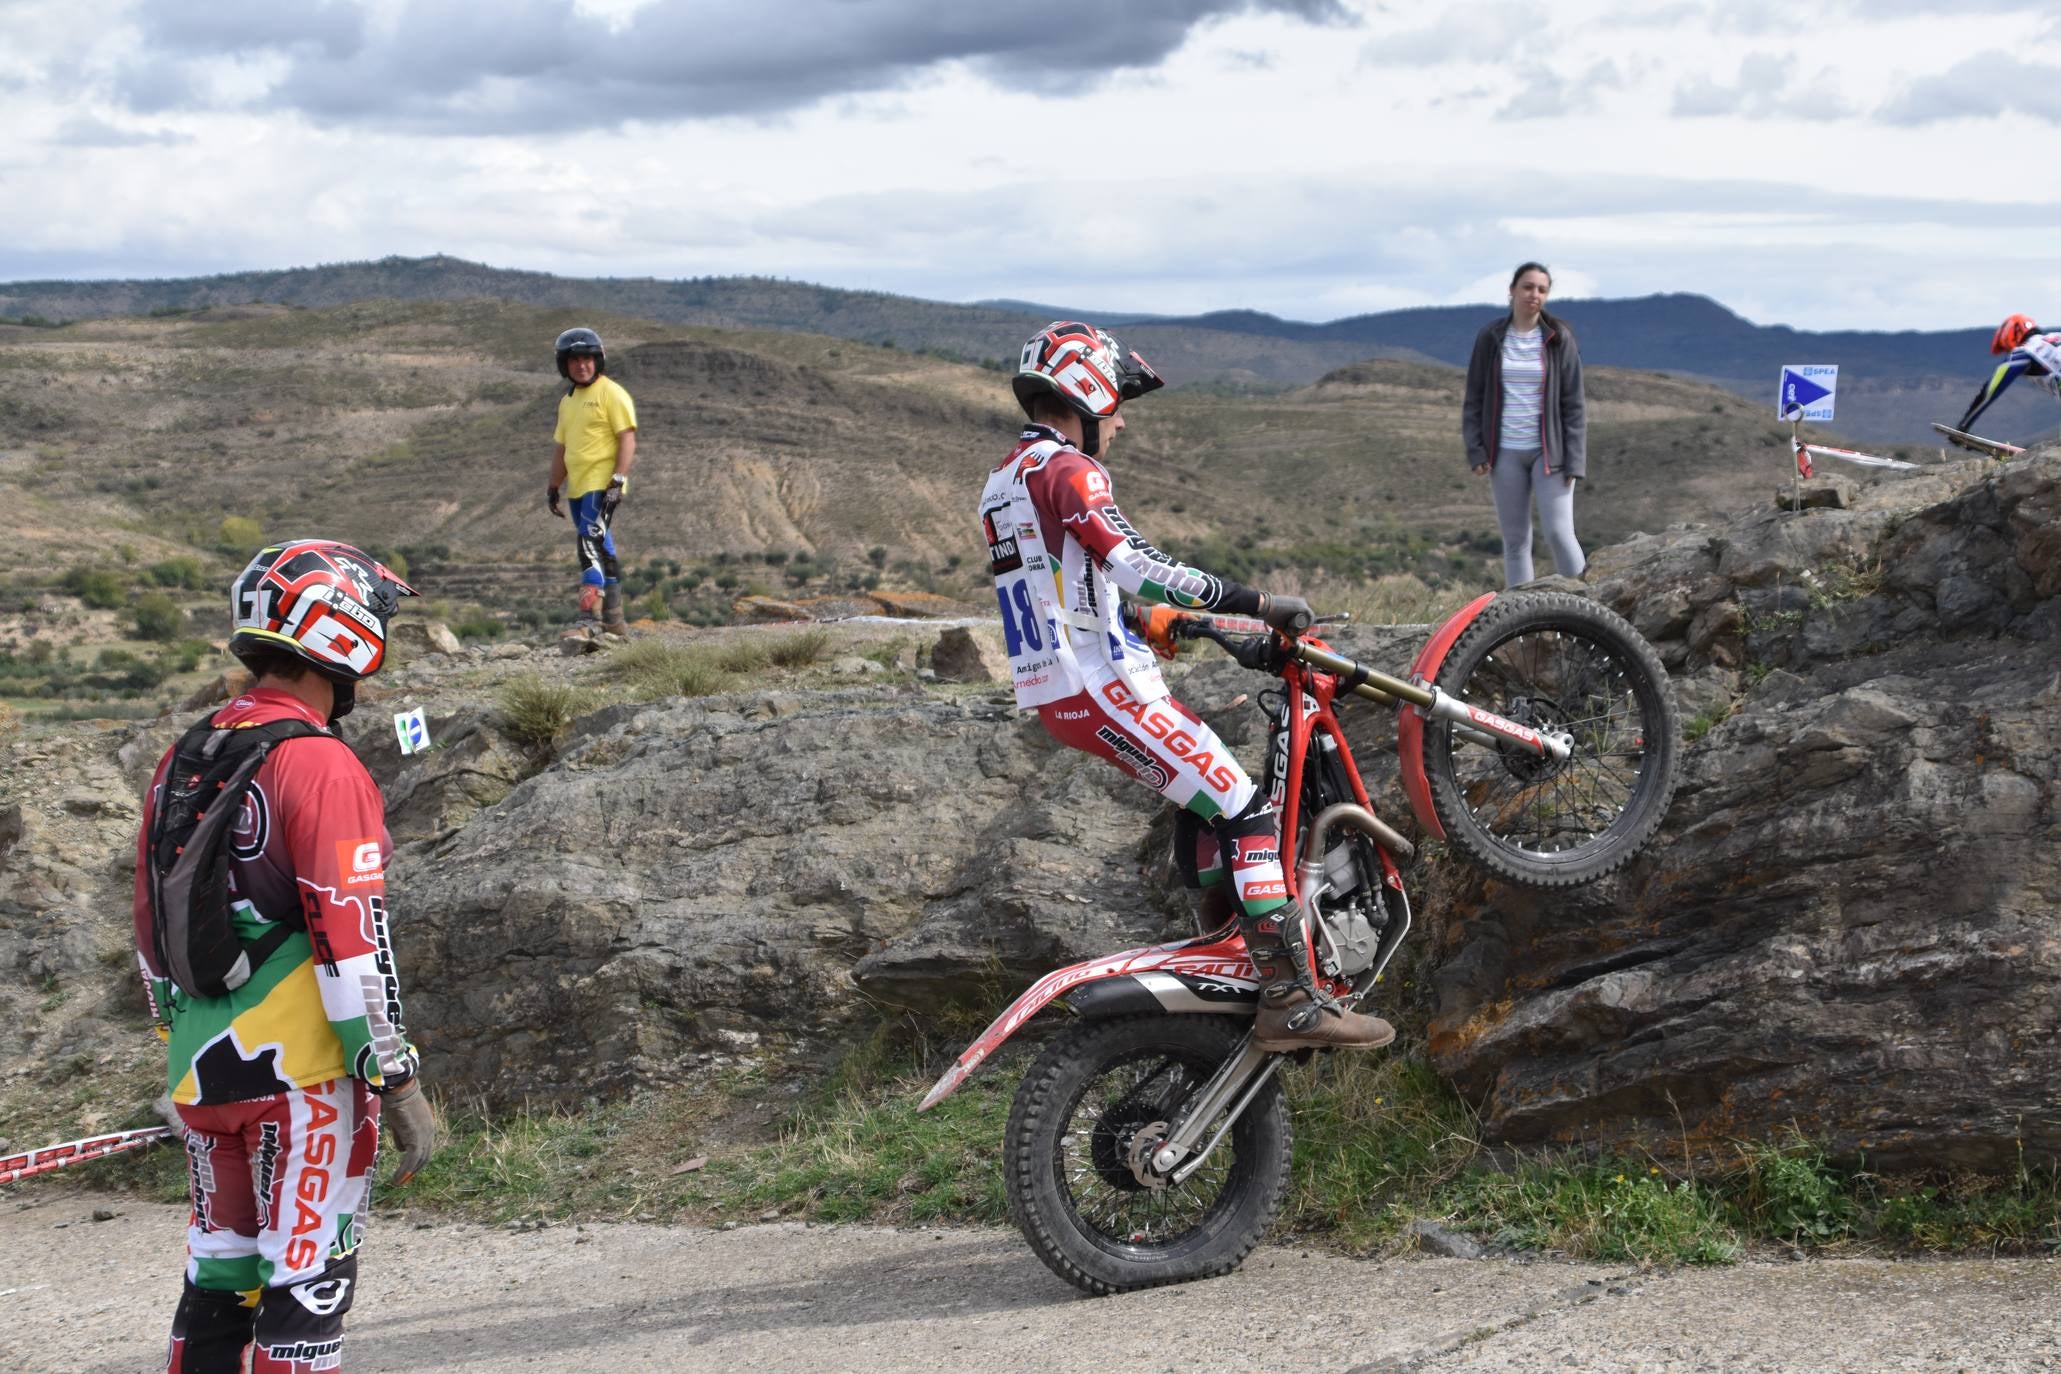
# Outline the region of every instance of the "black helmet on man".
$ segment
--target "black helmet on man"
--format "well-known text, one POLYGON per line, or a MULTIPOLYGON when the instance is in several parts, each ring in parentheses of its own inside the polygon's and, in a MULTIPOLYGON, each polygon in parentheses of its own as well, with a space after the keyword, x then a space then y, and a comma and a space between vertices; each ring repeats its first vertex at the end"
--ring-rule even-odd
POLYGON ((414 589, 382 564, 353 546, 335 541, 314 539, 281 542, 261 550, 231 584, 232 629, 228 650, 257 673, 268 658, 283 656, 304 662, 331 682, 336 692, 331 721, 348 714, 355 704, 355 683, 376 673, 385 663, 388 623, 403 596, 416 596, 414 589))
POLYGON ((1165 384, 1138 352, 1125 350, 1113 336, 1087 323, 1060 320, 1048 326, 1024 344, 1018 371, 1012 379, 1012 390, 1027 416, 1033 414, 1038 397, 1055 397, 1084 421, 1083 451, 1093 457, 1100 449, 1100 421, 1115 413, 1121 401, 1133 400, 1165 384))
POLYGON ((569 359, 577 354, 595 357, 597 377, 606 372, 605 349, 601 338, 596 331, 583 327, 573 327, 559 334, 555 344, 557 368, 563 378, 571 380, 568 368, 569 359))

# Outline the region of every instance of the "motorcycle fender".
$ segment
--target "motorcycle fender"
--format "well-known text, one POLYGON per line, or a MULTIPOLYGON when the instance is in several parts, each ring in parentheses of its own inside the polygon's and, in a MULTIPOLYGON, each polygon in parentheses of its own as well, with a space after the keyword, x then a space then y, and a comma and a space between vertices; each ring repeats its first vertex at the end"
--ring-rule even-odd
MULTIPOLYGON (((1419 707, 1405 703, 1398 713, 1398 751, 1404 789, 1414 814, 1429 835, 1442 840, 1446 837, 1432 804, 1424 760, 1424 716, 1419 707)), ((1452 615, 1435 630, 1419 652, 1410 669, 1409 681, 1425 685, 1433 681, 1456 640, 1494 599, 1497 593, 1486 593, 1452 615)))
POLYGON ((954 1093, 988 1057, 1038 1012, 1063 996, 1080 1015, 1099 1017, 1133 1012, 1251 1014, 1256 1008, 1259 981, 1238 935, 1219 940, 1209 937, 1104 956, 1049 973, 1019 996, 972 1042, 931 1089, 917 1109, 924 1112, 954 1093))

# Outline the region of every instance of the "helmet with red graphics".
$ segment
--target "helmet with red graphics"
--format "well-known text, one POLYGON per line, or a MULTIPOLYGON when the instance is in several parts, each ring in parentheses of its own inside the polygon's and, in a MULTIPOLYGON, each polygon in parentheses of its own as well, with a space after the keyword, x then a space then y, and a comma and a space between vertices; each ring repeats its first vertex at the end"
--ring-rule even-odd
POLYGON ((1087 323, 1062 321, 1049 325, 1025 343, 1011 388, 1025 413, 1033 416, 1040 397, 1057 400, 1085 421, 1085 451, 1093 456, 1099 446, 1099 422, 1114 414, 1121 402, 1135 399, 1163 386, 1163 380, 1137 352, 1126 350, 1113 336, 1087 323))
POLYGON ((231 602, 233 629, 228 649, 250 667, 281 655, 303 661, 339 687, 337 716, 347 713, 353 694, 346 688, 378 671, 386 659, 388 622, 403 596, 416 595, 414 589, 383 565, 354 546, 334 541, 314 539, 283 542, 260 550, 233 583, 231 602))
POLYGON ((2005 319, 1993 337, 1991 347, 1994 356, 2008 353, 2022 345, 2027 338, 2038 331, 2038 325, 2026 314, 2012 314, 2005 319))

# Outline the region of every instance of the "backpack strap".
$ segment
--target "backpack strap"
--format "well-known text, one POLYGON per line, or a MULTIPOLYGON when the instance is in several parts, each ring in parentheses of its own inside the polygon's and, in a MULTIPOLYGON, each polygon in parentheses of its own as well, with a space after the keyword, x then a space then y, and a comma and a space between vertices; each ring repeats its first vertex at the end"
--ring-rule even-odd
MULTIPOLYGON (((168 817, 181 808, 196 809, 205 817, 223 807, 238 807, 272 749, 289 739, 330 733, 298 719, 288 718, 247 727, 216 727, 210 714, 194 724, 176 744, 149 838, 154 939, 160 967, 183 988, 199 984, 182 941, 174 937, 161 917, 166 911, 165 880, 191 845, 208 843, 202 836, 209 831, 218 836, 228 817, 205 820, 206 831, 186 821, 181 848, 169 853, 168 817)), ((248 970, 253 972, 293 934, 306 928, 298 911, 285 914, 257 940, 242 944, 248 970)))
MULTIPOLYGON (((337 738, 325 729, 312 726, 299 719, 285 718, 243 730, 221 730, 203 749, 204 755, 218 749, 220 736, 237 735, 242 749, 256 752, 256 762, 249 765, 244 786, 232 789, 239 794, 246 790, 267 757, 275 747, 291 739, 314 736, 337 738)), ((253 973, 293 934, 305 929, 305 920, 297 913, 283 917, 258 939, 245 945, 253 973)))

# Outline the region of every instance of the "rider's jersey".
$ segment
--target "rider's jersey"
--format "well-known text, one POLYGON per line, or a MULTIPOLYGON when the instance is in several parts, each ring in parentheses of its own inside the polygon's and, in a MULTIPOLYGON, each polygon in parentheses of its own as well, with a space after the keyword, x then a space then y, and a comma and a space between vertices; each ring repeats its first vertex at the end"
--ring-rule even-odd
POLYGON ((1168 695, 1154 656, 1123 616, 1119 589, 1145 600, 1193 609, 1253 614, 1259 609, 1258 593, 1181 564, 1152 547, 1131 525, 1114 503, 1108 470, 1046 426, 1027 426, 1009 457, 993 471, 982 495, 981 516, 1000 607, 1018 706, 1031 709, 1118 680, 1138 703, 1155 701, 1168 695))
POLYGON ((2035 376, 2043 374, 2047 377, 2061 379, 2061 332, 2029 335, 2014 351, 2014 356, 2021 357, 2030 364, 2028 371, 2035 376))
MULTIPOLYGON (((350 1075, 374 1087, 394 1087, 414 1074, 418 1059, 401 1026, 398 983, 387 933, 383 869, 391 849, 378 788, 343 740, 311 737, 278 744, 262 764, 229 835, 232 918, 237 935, 249 944, 282 919, 301 924, 241 986, 220 998, 190 997, 154 966, 148 886, 148 839, 171 751, 161 759, 147 796, 138 847, 134 914, 138 956, 155 1014, 169 1034, 169 1091, 179 1104, 237 1102, 350 1075)), ((237 698, 212 717, 218 726, 299 718, 320 728, 320 715, 288 692, 260 688, 237 698)))

